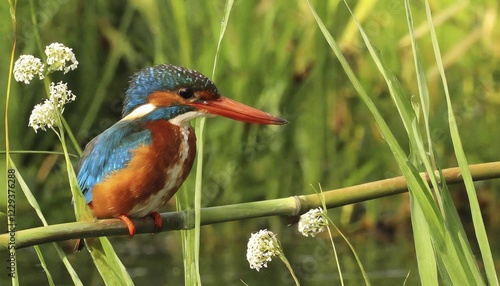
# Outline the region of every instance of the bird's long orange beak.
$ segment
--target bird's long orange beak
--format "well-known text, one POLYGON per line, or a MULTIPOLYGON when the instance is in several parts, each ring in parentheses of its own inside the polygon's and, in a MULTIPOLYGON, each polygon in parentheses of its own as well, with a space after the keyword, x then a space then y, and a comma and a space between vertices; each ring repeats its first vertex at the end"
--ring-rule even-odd
POLYGON ((195 101, 188 104, 195 107, 210 114, 221 116, 240 121, 259 124, 281 125, 289 123, 286 120, 273 116, 265 112, 246 105, 222 96, 216 99, 195 101))

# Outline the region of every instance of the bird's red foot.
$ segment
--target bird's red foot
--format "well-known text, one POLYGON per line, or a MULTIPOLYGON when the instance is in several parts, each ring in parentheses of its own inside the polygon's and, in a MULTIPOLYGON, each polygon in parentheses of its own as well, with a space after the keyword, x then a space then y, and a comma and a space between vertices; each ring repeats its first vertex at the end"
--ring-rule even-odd
POLYGON ((133 223, 129 217, 125 215, 119 215, 117 218, 121 220, 125 223, 127 227, 129 232, 129 236, 132 237, 135 235, 136 231, 135 225, 133 223))
POLYGON ((149 214, 153 217, 156 229, 159 230, 161 229, 162 225, 162 219, 161 215, 157 212, 152 212, 154 213, 149 214))

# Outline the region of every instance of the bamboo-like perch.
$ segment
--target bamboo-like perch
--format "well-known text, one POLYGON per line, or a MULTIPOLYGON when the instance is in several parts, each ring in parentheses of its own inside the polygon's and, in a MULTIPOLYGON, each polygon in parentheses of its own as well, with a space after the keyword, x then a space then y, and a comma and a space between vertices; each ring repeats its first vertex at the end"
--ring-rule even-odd
MULTIPOLYGON (((295 216, 322 205, 318 194, 313 194, 263 201, 237 204, 205 208, 201 209, 201 224, 205 225, 230 221, 276 215, 284 215, 295 216)), ((74 239, 103 236, 122 235, 128 234, 128 230, 124 223, 117 219, 106 219, 93 222, 78 222, 66 223, 16 231, 15 248, 17 249, 45 243, 74 239)), ((402 193, 407 191, 407 185, 404 176, 392 178, 334 190, 324 191, 323 194, 327 208, 332 208, 363 201, 402 193)), ((162 213, 163 224, 161 230, 156 230, 153 219, 149 217, 140 219, 133 219, 137 233, 151 233, 175 230, 190 229, 194 227, 194 211, 183 211, 179 212, 162 213)), ((500 178, 500 161, 469 166, 474 181, 500 178)), ((449 184, 454 184, 462 182, 462 178, 459 168, 443 169, 443 179, 449 184)), ((0 234, 0 251, 8 249, 10 234, 0 234)), ((421 173, 422 177, 427 174, 421 173)))

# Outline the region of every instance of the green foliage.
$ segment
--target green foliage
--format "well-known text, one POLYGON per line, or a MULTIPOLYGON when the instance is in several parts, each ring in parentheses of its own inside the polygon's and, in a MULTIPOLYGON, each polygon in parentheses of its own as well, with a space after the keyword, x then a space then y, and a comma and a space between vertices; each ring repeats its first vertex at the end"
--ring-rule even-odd
MULTIPOLYGON (((471 285, 485 285, 478 267, 445 182, 438 183, 439 179, 435 173, 436 159, 432 156, 434 147, 430 138, 428 147, 431 151, 424 150, 423 137, 417 119, 420 109, 413 107, 401 88, 397 79, 379 53, 372 44, 362 26, 356 21, 364 42, 378 69, 386 81, 391 97, 395 104, 409 138, 410 146, 413 156, 405 154, 398 141, 373 102, 355 76, 350 66, 342 54, 338 45, 312 7, 315 18, 327 41, 338 58, 354 86, 372 113, 401 170, 407 181, 410 194, 413 225, 417 254, 420 267, 420 276, 424 284, 438 284, 437 269, 441 279, 447 284, 455 285, 465 282, 471 285), (432 184, 432 188, 417 171, 420 165, 424 166, 432 184), (436 201, 433 197, 433 191, 436 192, 436 201), (436 266, 430 268, 428 264, 436 266)), ((432 17, 427 9, 436 60, 442 76, 448 105, 448 115, 453 144, 462 171, 467 179, 468 191, 471 202, 471 209, 478 211, 479 215, 474 218, 476 232, 480 233, 479 244, 483 252, 484 262, 488 269, 487 274, 490 283, 498 284, 490 249, 472 181, 459 136, 444 74, 439 50, 432 23, 432 17)), ((429 93, 426 89, 425 76, 422 72, 421 64, 414 36, 412 42, 419 85, 421 98, 423 104, 424 128, 429 129, 429 112, 428 97, 429 93)), ((405 4, 407 8, 409 28, 413 36, 413 27, 408 0, 405 4)), ((349 12, 354 15, 348 6, 349 12)))
MULTIPOLYGON (((426 1, 426 12, 430 28, 430 32, 438 68, 443 84, 445 91, 449 126, 455 154, 464 180, 470 205, 474 228, 484 265, 487 277, 488 285, 498 285, 499 283, 488 239, 486 232, 481 209, 477 197, 477 193, 473 183, 469 166, 463 147, 459 133, 456 119, 448 89, 448 83, 445 74, 438 42, 435 31, 428 1, 426 1)), ((471 252, 469 245, 463 242, 466 237, 459 218, 457 214, 453 213, 451 228, 450 232, 457 228, 461 235, 455 243, 457 244, 461 243, 466 251, 471 252)), ((469 263, 473 265, 465 265, 478 271, 475 265, 472 252, 470 254, 469 263)), ((449 205, 445 205, 444 208, 452 208, 453 203, 450 197, 447 201, 449 205)), ((445 195, 449 197, 447 188, 445 195)), ((425 75, 421 74, 418 76, 422 77, 425 75)))
MULTIPOLYGON (((399 175, 404 168, 404 175, 413 178, 411 204, 419 266, 423 285, 435 281, 438 274, 428 261, 445 266, 446 260, 433 259, 436 249, 429 246, 430 234, 443 235, 444 242, 435 244, 440 247, 464 236, 459 226, 455 229, 460 236, 450 239, 440 227, 430 229, 429 218, 436 223, 453 194, 434 192, 440 198, 436 208, 432 195, 423 191, 440 184, 439 175, 431 176, 430 187, 415 172, 439 166, 447 167, 466 164, 460 150, 464 149, 469 163, 499 160, 496 134, 500 133, 498 122, 498 60, 499 32, 495 2, 447 1, 432 3, 433 16, 451 98, 446 98, 438 77, 440 68, 436 63, 424 6, 416 2, 411 11, 415 20, 414 37, 409 36, 404 3, 400 1, 358 1, 353 11, 374 48, 367 48, 359 35, 356 23, 340 1, 311 1, 326 29, 336 39, 356 78, 374 103, 376 109, 393 135, 392 139, 382 133, 328 45, 305 1, 235 1, 223 40, 218 48, 221 24, 224 14, 224 1, 81 1, 48 0, 32 2, 42 47, 57 40, 73 48, 80 62, 79 68, 68 76, 69 85, 78 98, 63 114, 81 146, 119 119, 123 93, 130 75, 142 67, 158 63, 172 63, 196 69, 207 75, 213 70, 214 56, 219 50, 215 81, 224 95, 290 120, 287 127, 253 126, 224 119, 208 119, 205 130, 201 206, 210 206, 244 202, 310 193, 309 184, 319 182, 327 189, 353 185, 399 175), (457 132, 450 133, 449 110, 453 104, 456 128, 461 133, 461 144, 456 141, 457 132), (386 141, 397 150, 397 160, 392 156, 386 141), (379 55, 384 56, 385 64, 372 62, 379 55), (412 46, 418 40, 418 52, 412 52, 412 46)), ((13 158, 50 224, 74 220, 64 157, 52 154, 12 154, 13 158)), ((61 151, 62 147, 53 133, 36 134, 26 126, 32 107, 44 98, 41 82, 27 86, 13 83, 9 107, 10 149, 61 151)), ((283 225, 276 219, 201 228, 202 249, 215 249, 228 244, 237 245, 262 224, 283 225)), ((40 57, 28 1, 17 1, 17 55, 32 54, 40 57)), ((0 90, 6 90, 13 31, 7 0, 0 3, 0 31, 4 38, 0 47, 0 90)), ((401 196, 363 204, 367 211, 361 222, 371 227, 387 213, 401 214, 408 199, 401 196)), ((493 271, 485 244, 485 234, 477 224, 480 203, 471 205, 481 252, 472 247, 472 253, 484 260, 489 278, 493 271)), ((18 219, 21 229, 39 224, 27 201, 19 198, 18 207, 27 213, 18 219)), ((480 186, 489 203, 481 211, 488 218, 498 204, 498 195, 487 191, 499 183, 489 182, 480 186)), ((344 208, 330 211, 331 216, 343 215, 341 228, 354 229, 359 225, 348 225, 350 210, 344 208)), ((488 232, 500 229, 493 219, 484 223, 488 232)), ((242 246, 233 252, 232 265, 245 253, 242 246)), ((184 192, 193 191, 195 176, 191 176, 185 187, 184 192)), ((464 265, 476 263, 470 253, 462 255, 464 265)), ((45 257, 48 268, 53 274, 55 266, 45 257)), ((470 201, 474 194, 469 182, 467 188, 470 201)), ((68 278, 53 277, 55 285, 68 278)), ((209 260, 211 255, 205 253, 199 260, 209 260)), ((69 153, 78 154, 77 148, 69 147, 69 153)), ((0 195, 0 206, 5 204, 5 197, 0 195)), ((0 101, 0 109, 5 110, 5 101, 0 101)), ((406 222, 401 218, 397 226, 406 222)))

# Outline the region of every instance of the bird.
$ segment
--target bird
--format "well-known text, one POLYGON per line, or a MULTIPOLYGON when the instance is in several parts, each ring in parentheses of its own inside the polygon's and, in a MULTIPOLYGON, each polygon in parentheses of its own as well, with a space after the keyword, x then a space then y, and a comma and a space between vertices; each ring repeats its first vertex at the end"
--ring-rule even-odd
POLYGON ((143 68, 132 76, 125 94, 121 119, 89 142, 85 148, 77 168, 77 180, 87 204, 96 219, 117 218, 125 223, 130 237, 135 236, 136 228, 131 218, 153 217, 156 229, 161 229, 162 219, 158 212, 172 197, 176 193, 187 177, 193 165, 196 151, 196 135, 189 122, 194 118, 220 116, 243 122, 270 125, 285 125, 287 121, 223 96, 211 80, 197 71, 169 64, 159 64, 154 66, 143 68))

